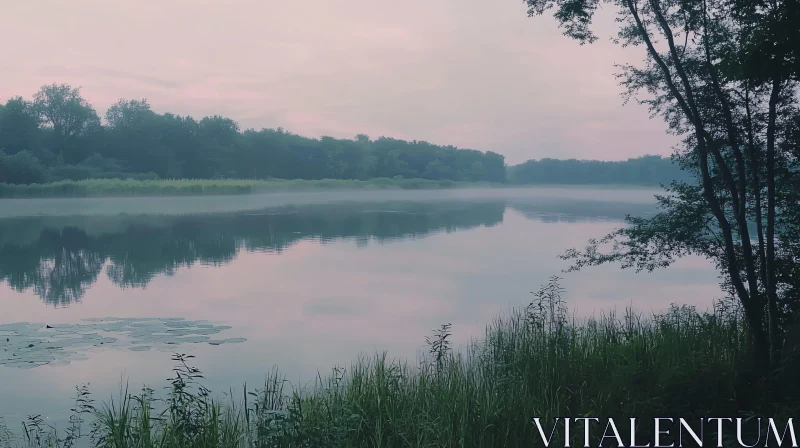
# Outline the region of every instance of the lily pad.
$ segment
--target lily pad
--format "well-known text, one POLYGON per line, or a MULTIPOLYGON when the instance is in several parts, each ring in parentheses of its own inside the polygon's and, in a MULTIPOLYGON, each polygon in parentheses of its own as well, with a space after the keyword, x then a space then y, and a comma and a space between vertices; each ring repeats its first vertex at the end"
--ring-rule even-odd
POLYGON ((207 342, 216 345, 231 343, 244 342, 245 338, 234 338, 212 341, 209 336, 231 328, 227 326, 216 326, 204 320, 198 321, 190 321, 183 318, 85 318, 80 324, 38 323, 21 322, 0 324, 0 365, 18 368, 32 368, 44 365, 62 366, 74 361, 87 359, 86 352, 116 348, 123 346, 132 351, 147 351, 152 349, 169 350, 179 344, 207 342))

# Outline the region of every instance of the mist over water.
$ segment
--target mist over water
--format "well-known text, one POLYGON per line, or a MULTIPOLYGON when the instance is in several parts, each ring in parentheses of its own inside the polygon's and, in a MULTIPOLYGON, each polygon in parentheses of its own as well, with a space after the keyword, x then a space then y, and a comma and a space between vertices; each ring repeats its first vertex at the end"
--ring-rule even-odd
POLYGON ((153 350, 133 350, 125 339, 84 349, 82 357, 65 365, 43 365, 25 369, 0 365, 0 412, 9 422, 46 409, 54 421, 66 416, 75 385, 88 382, 98 399, 107 399, 117 391, 121 378, 129 378, 134 391, 144 383, 158 390, 170 373, 172 352, 193 353, 212 390, 222 392, 245 383, 257 385, 275 365, 295 384, 304 384, 335 366, 346 366, 360 355, 387 350, 390 357, 414 360, 432 329, 451 321, 456 345, 479 337, 492 317, 530 302, 530 293, 555 274, 563 277, 568 305, 578 317, 631 305, 644 313, 662 310, 674 301, 706 307, 721 294, 713 267, 703 259, 688 258, 668 269, 641 275, 612 265, 562 275, 567 263, 556 256, 622 225, 626 214, 643 216, 655 213, 654 190, 601 188, 480 189, 476 190, 295 193, 224 197, 0 200, 0 313, 3 323, 38 323, 51 326, 85 324, 85 319, 182 319, 224 329, 212 337, 245 342, 212 346, 201 337, 185 343, 153 345, 153 350))
POLYGON ((608 202, 619 201, 626 203, 653 204, 653 196, 662 190, 652 188, 620 187, 598 185, 589 188, 578 186, 547 186, 532 188, 468 188, 429 190, 314 191, 218 196, 65 198, 15 199, 0 199, 0 218, 30 216, 114 215, 119 214, 176 214, 247 211, 287 205, 305 205, 362 202, 391 202, 402 201, 425 202, 448 200, 476 200, 519 201, 527 204, 534 198, 540 203, 572 201, 582 201, 593 202, 606 197, 608 202))

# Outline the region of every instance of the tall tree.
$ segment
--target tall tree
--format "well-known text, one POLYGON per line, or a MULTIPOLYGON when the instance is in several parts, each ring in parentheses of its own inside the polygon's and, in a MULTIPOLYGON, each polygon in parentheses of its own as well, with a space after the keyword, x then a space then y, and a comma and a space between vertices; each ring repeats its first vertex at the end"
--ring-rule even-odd
POLYGON ((126 100, 120 99, 108 109, 105 115, 107 124, 110 128, 119 129, 134 129, 144 127, 155 115, 146 99, 138 100, 126 100))
POLYGON ((161 143, 161 125, 162 117, 153 112, 147 100, 120 100, 112 105, 105 114, 108 146, 105 150, 105 155, 124 161, 127 166, 137 172, 153 172, 163 177, 169 174, 173 160, 170 150, 161 143))
POLYGON ((85 146, 81 146, 83 138, 100 130, 100 119, 93 107, 80 95, 80 89, 72 87, 66 84, 54 84, 42 86, 34 96, 34 108, 40 116, 44 125, 52 130, 52 145, 56 147, 60 160, 67 162, 78 162, 87 156, 85 146))
MULTIPOLYGON (((787 131, 797 116, 796 93, 798 78, 798 0, 602 0, 617 9, 620 28, 615 43, 643 48, 647 60, 644 66, 622 65, 619 77, 628 94, 664 118, 672 132, 683 137, 683 143, 676 151, 675 160, 697 177, 698 183, 675 182, 668 190, 670 194, 658 197, 664 211, 650 219, 630 219, 631 226, 591 242, 585 251, 569 250, 564 257, 575 261, 574 268, 622 260, 623 266, 649 270, 672 263, 678 257, 688 254, 701 254, 715 261, 724 276, 724 284, 742 305, 756 349, 758 365, 777 367, 784 327, 791 322, 796 306, 787 292, 798 285, 785 271, 798 264, 784 244, 786 228, 777 224, 799 205, 788 200, 788 191, 778 185, 796 185, 797 161, 786 152, 792 138, 787 131), (604 243, 612 243, 611 249, 603 252, 604 243)), ((533 17, 555 8, 554 16, 566 34, 584 44, 598 39, 591 29, 592 20, 601 0, 525 0, 533 17)))
POLYGON ((39 118, 33 108, 32 104, 20 97, 15 97, 8 100, 4 106, 0 106, 0 150, 10 155, 27 150, 32 152, 38 149, 40 137, 39 126, 39 118))

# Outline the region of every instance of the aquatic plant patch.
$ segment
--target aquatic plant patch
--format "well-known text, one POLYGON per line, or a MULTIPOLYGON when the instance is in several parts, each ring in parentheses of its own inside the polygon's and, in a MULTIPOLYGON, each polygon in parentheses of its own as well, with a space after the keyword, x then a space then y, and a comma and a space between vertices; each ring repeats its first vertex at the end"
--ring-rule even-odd
POLYGON ((48 324, 23 322, 4 324, 0 324, 0 365, 18 368, 32 368, 44 365, 66 365, 73 361, 88 359, 86 352, 97 348, 124 349, 135 351, 147 351, 153 348, 171 348, 176 345, 190 343, 207 343, 213 345, 246 342, 245 338, 214 339, 210 337, 232 327, 215 325, 205 321, 191 321, 180 318, 109 318, 85 318, 78 324, 48 324))

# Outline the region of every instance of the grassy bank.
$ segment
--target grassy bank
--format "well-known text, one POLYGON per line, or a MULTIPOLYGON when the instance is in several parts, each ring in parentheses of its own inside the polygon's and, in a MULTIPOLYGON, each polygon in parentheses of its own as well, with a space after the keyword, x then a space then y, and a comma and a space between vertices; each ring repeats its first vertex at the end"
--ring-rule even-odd
MULTIPOLYGON (((26 434, 16 440, 36 446, 71 446, 70 437, 79 434, 97 447, 259 447, 286 446, 321 447, 419 447, 438 446, 453 447, 542 446, 531 416, 550 423, 553 416, 619 417, 624 424, 630 416, 642 419, 639 428, 644 434, 651 434, 652 417, 679 416, 688 419, 713 416, 734 417, 749 409, 775 418, 797 410, 796 395, 784 390, 779 399, 763 394, 760 384, 750 382, 745 328, 737 314, 718 309, 707 313, 683 307, 647 319, 627 313, 620 318, 611 315, 579 323, 568 321, 555 284, 540 290, 540 300, 525 309, 499 318, 489 325, 484 340, 473 343, 466 351, 453 351, 449 345, 449 329, 446 324, 427 340, 431 352, 420 365, 391 362, 384 356, 361 359, 345 371, 337 370, 319 379, 314 387, 295 391, 273 372, 260 390, 243 389, 224 402, 216 402, 201 385, 202 375, 190 367, 191 360, 179 356, 170 394, 157 401, 149 390, 95 407, 85 392, 79 394, 71 426, 57 433, 34 418, 26 423, 26 434), (84 420, 94 420, 93 429, 79 429, 84 420)), ((582 446, 583 429, 573 429, 574 446, 582 446)), ((716 446, 715 436, 708 431, 709 446, 716 446)), ((618 428, 627 441, 629 428, 618 428)))
POLYGON ((276 192, 320 190, 396 189, 429 189, 452 188, 468 186, 486 186, 491 184, 417 179, 401 179, 378 178, 363 181, 357 180, 325 179, 321 180, 287 180, 283 179, 253 180, 232 179, 222 180, 192 179, 160 180, 108 179, 90 179, 78 181, 62 181, 44 184, 15 185, 7 184, 0 184, 0 198, 84 197, 123 196, 154 196, 223 195, 276 192))

